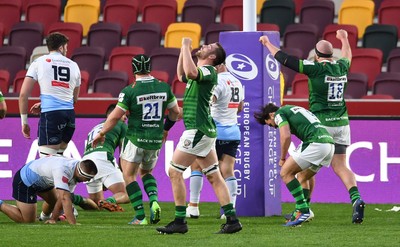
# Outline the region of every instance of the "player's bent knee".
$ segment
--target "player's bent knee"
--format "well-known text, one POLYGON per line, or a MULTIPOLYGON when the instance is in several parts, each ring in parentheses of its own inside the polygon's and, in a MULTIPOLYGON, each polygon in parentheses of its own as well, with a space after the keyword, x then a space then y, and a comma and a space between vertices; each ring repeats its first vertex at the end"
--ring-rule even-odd
POLYGON ((188 168, 185 166, 177 164, 172 161, 171 160, 170 165, 171 165, 169 170, 169 174, 171 177, 171 171, 180 172, 178 173, 182 173, 188 168))
POLYGON ((216 164, 211 165, 208 167, 203 169, 202 172, 207 176, 211 175, 217 172, 219 172, 219 168, 218 163, 214 163, 216 164))

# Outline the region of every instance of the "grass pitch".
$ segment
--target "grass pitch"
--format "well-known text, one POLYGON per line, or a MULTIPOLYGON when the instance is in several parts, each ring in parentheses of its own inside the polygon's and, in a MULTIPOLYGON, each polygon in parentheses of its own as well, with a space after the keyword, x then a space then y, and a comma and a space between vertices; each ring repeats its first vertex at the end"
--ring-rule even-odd
MULTIPOLYGON (((387 211, 395 205, 371 204, 366 204, 364 224, 358 225, 351 224, 351 217, 352 209, 350 204, 312 204, 312 208, 315 214, 315 218, 312 222, 303 224, 302 227, 291 228, 283 227, 284 220, 282 216, 266 217, 240 217, 243 228, 241 232, 230 235, 213 234, 225 220, 218 220, 219 208, 216 203, 202 203, 200 209, 201 215, 200 219, 188 219, 189 232, 185 234, 161 235, 154 229, 158 226, 167 224, 174 218, 174 205, 170 203, 160 203, 162 210, 162 218, 160 223, 156 225, 140 226, 132 226, 127 224, 133 217, 134 213, 130 205, 122 205, 126 212, 118 213, 111 213, 107 211, 84 211, 79 208, 78 222, 82 225, 71 226, 64 222, 53 225, 46 225, 41 222, 30 224, 17 224, 8 219, 4 214, 0 212, 0 246, 38 246, 42 247, 47 246, 57 247, 62 246, 108 246, 113 247, 132 246, 171 246, 175 247, 204 246, 208 247, 243 246, 249 247, 258 246, 363 246, 400 246, 400 212, 387 211)), ((283 204, 283 213, 290 212, 294 204, 283 204)), ((149 215, 148 204, 145 204, 146 212, 149 215)))

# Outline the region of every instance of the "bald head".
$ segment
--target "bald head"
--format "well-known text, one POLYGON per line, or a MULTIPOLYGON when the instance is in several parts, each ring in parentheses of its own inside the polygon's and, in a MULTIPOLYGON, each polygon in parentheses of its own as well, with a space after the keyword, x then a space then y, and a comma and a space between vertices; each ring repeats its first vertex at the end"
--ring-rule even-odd
POLYGON ((316 52, 317 56, 322 57, 329 58, 327 57, 332 57, 333 52, 333 48, 332 44, 328 41, 324 40, 320 40, 316 45, 316 52))

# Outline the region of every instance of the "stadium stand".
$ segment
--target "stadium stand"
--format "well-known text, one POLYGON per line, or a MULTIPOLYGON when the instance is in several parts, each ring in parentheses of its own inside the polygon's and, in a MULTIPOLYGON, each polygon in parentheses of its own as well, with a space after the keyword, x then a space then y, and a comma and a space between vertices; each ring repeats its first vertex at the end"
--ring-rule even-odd
POLYGON ((105 57, 105 53, 104 49, 100 47, 95 47, 83 46, 75 49, 71 57, 72 60, 76 62, 81 70, 86 70, 89 74, 89 82, 93 82, 94 77, 98 71, 103 71, 106 58, 105 57))
MULTIPOLYGON (((287 93, 288 89, 292 87, 292 83, 294 78, 297 73, 297 72, 287 67, 283 66, 281 66, 281 71, 284 77, 285 87, 285 94, 287 93)), ((289 47, 287 48, 282 48, 282 50, 286 53, 296 57, 301 58, 303 54, 303 53, 300 49, 296 48, 289 47)))
POLYGON ((161 29, 160 25, 157 23, 135 23, 130 26, 127 34, 126 41, 126 46, 138 46, 144 49, 146 54, 150 54, 153 49, 160 46, 162 38, 161 29))
POLYGON ((400 48, 396 48, 396 49, 391 50, 388 57, 387 62, 387 72, 396 72, 400 73, 400 48))
POLYGON ((238 26, 239 30, 243 30, 243 1, 241 0, 226 0, 228 1, 224 1, 221 7, 220 12, 220 23, 227 24, 233 24, 237 26, 238 26))
POLYGON ((90 47, 100 47, 104 49, 106 59, 108 59, 112 49, 120 45, 122 37, 122 29, 119 23, 113 23, 99 22, 92 25, 89 30, 87 40, 87 45, 90 47))
POLYGON ((399 73, 383 72, 378 75, 374 81, 373 86, 373 91, 372 89, 373 94, 384 94, 393 96, 394 99, 400 99, 400 80, 399 73))
POLYGON ((176 75, 176 66, 178 61, 180 50, 179 48, 169 48, 159 47, 161 48, 157 48, 153 49, 151 53, 150 52, 152 70, 159 70, 167 72, 169 76, 169 80, 168 82, 171 86, 172 82, 176 75))
POLYGON ((346 30, 348 34, 348 38, 350 46, 353 49, 357 48, 358 36, 358 31, 357 26, 353 25, 339 24, 334 23, 336 24, 331 24, 326 26, 324 31, 323 34, 322 38, 332 43, 332 44, 334 48, 338 48, 340 49, 342 45, 340 39, 339 41, 336 37, 336 31, 340 29, 346 30))
POLYGON ((322 35, 326 26, 333 23, 335 15, 334 10, 334 3, 329 0, 322 1, 318 0, 306 0, 301 7, 299 18, 300 18, 300 23, 305 24, 312 24, 317 26, 318 30, 318 37, 322 37, 322 35))
MULTIPOLYGON (((13 89, 14 95, 16 95, 18 96, 21 90, 24 79, 27 71, 25 70, 21 70, 19 71, 18 71, 13 82, 13 89)), ((30 97, 39 97, 40 95, 40 88, 39 83, 35 83, 34 87, 31 93, 30 97)))
POLYGON ((216 6, 215 2, 211 1, 197 0, 187 0, 184 5, 182 12, 182 22, 191 22, 200 24, 202 32, 202 35, 204 35, 206 30, 209 25, 215 22, 216 14, 216 6))
POLYGON ((147 23, 159 23, 161 28, 162 35, 164 36, 168 26, 172 23, 176 22, 177 16, 177 4, 176 0, 144 0, 142 10, 142 22, 147 23))
POLYGON ((396 47, 398 39, 398 33, 397 27, 393 25, 378 24, 374 24, 367 27, 363 36, 363 48, 376 48, 381 50, 383 54, 383 61, 385 64, 390 51, 396 47))
POLYGON ((169 48, 181 48, 182 44, 182 38, 187 37, 191 38, 192 40, 192 48, 195 49, 200 47, 201 35, 201 28, 200 24, 196 23, 191 23, 181 22, 179 23, 171 23, 168 27, 166 32, 165 37, 164 47, 169 48))
POLYGON ((314 48, 318 40, 318 29, 315 25, 311 24, 302 24, 298 23, 296 24, 292 24, 288 25, 284 34, 283 40, 283 44, 285 48, 292 47, 298 48, 303 52, 300 58, 307 59, 310 50, 314 48))
POLYGON ((89 29, 92 24, 97 23, 99 18, 100 12, 100 0, 68 0, 64 12, 64 22, 76 22, 81 24, 83 28, 83 36, 87 36, 89 29))
POLYGON ((12 46, 2 46, 4 47, 0 47, 0 69, 4 69, 8 71, 10 74, 10 80, 14 80, 16 73, 20 70, 21 70, 25 69, 26 63, 26 51, 24 47, 12 46))
POLYGON ((205 32, 204 38, 204 42, 205 44, 209 44, 220 41, 219 40, 219 33, 225 31, 239 31, 239 27, 238 26, 234 24, 214 23, 212 24, 210 24, 205 32))
POLYGON ((384 2, 383 0, 378 10, 378 23, 381 24, 394 25, 397 27, 398 31, 398 36, 400 39, 400 17, 399 19, 400 13, 400 1, 396 0, 385 0, 384 2))
POLYGON ((381 71, 383 55, 382 51, 378 49, 372 48, 359 48, 352 51, 352 59, 350 68, 350 72, 354 72, 365 73, 368 77, 368 88, 370 89, 372 88, 372 84, 375 78, 381 71))
POLYGON ((373 1, 359 0, 344 0, 340 8, 338 19, 338 24, 348 24, 357 26, 358 30, 358 38, 362 38, 364 34, 366 27, 373 24, 374 12, 374 6, 375 6, 373 1))
POLYGON ((277 24, 280 29, 281 37, 285 32, 287 26, 295 23, 295 3, 291 0, 269 0, 264 2, 261 12, 260 17, 260 23, 268 23, 277 24))
POLYGON ((118 71, 101 71, 96 74, 96 75, 93 82, 93 92, 96 93, 109 93, 114 97, 118 97, 118 96, 122 89, 128 85, 128 76, 126 72, 118 71))
POLYGON ((30 57, 30 63, 31 63, 36 59, 39 57, 49 53, 49 51, 46 45, 42 45, 44 46, 38 46, 34 48, 30 57))
POLYGON ((307 95, 309 94, 308 85, 308 78, 307 76, 303 74, 297 73, 294 78, 292 84, 292 94, 295 95, 307 95))
POLYGON ((115 0, 111 1, 106 1, 103 12, 103 22, 120 23, 122 30, 122 36, 126 36, 131 25, 137 22, 138 15, 139 11, 139 5, 138 0, 115 0))
POLYGON ((13 26, 10 32, 9 37, 9 46, 15 46, 24 47, 26 52, 26 58, 29 59, 31 55, 34 48, 43 44, 43 26, 41 23, 25 22, 19 22, 13 26))
POLYGON ((23 2, 27 2, 26 11, 26 22, 40 22, 43 26, 43 33, 48 33, 49 28, 52 23, 59 22, 61 18, 61 10, 60 12, 61 4, 61 0, 31 0, 23 2))
POLYGON ((0 0, 0 21, 3 25, 4 31, 4 36, 8 36, 11 29, 14 25, 20 21, 22 12, 22 0, 0 0))
POLYGON ((345 98, 352 99, 359 99, 368 94, 368 78, 366 74, 362 73, 349 73, 347 77, 347 88, 345 92, 345 98))

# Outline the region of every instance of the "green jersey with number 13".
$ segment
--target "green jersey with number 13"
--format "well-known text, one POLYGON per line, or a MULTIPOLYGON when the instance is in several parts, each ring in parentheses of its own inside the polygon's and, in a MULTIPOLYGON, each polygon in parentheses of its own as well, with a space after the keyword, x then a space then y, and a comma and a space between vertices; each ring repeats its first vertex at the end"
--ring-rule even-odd
POLYGON ((347 76, 350 66, 350 62, 347 58, 343 58, 336 61, 329 61, 327 60, 319 62, 314 62, 306 60, 300 60, 300 73, 306 74, 308 77, 309 97, 310 111, 314 113, 321 121, 326 126, 336 127, 337 126, 344 126, 349 124, 347 109, 344 98, 344 93, 347 86, 347 76))

